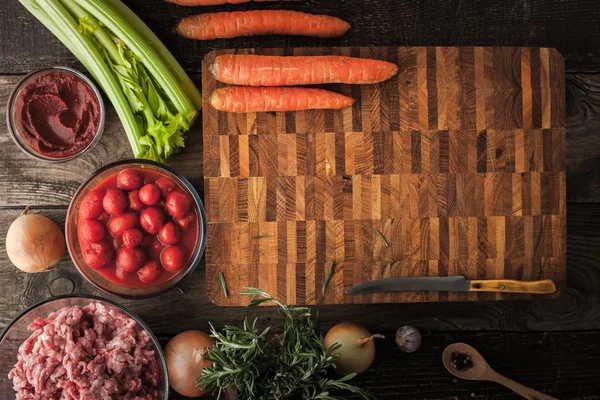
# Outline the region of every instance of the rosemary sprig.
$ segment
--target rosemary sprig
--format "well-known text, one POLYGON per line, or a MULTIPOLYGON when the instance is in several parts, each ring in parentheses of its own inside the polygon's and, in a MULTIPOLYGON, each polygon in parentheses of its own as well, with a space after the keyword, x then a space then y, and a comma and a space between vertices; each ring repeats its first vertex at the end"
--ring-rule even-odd
POLYGON ((385 246, 389 248, 390 247, 389 243, 386 238, 380 230, 376 230, 376 233, 379 235, 383 242, 385 246))
POLYGON ((326 289, 334 274, 335 270, 335 265, 334 261, 331 261, 329 271, 324 282, 322 289, 322 294, 324 295, 326 289))
POLYGON ((208 349, 208 358, 204 359, 212 362, 196 380, 196 385, 203 385, 214 390, 218 400, 226 387, 237 387, 239 399, 267 400, 292 399, 311 400, 315 399, 328 400, 341 400, 347 397, 334 395, 339 391, 347 391, 357 394, 363 399, 372 400, 373 396, 348 383, 356 374, 350 374, 341 378, 331 378, 329 372, 335 365, 336 351, 341 346, 335 345, 327 350, 324 345, 323 336, 318 330, 316 322, 308 308, 287 306, 263 291, 253 288, 246 288, 242 295, 251 295, 252 299, 247 307, 254 307, 266 302, 275 302, 283 319, 283 329, 259 328, 256 319, 251 322, 246 318, 241 327, 225 326, 222 331, 217 331, 211 324, 211 334, 216 340, 216 345, 208 349))
POLYGON ((228 296, 228 291, 227 286, 224 275, 222 272, 219 272, 219 275, 220 281, 224 296, 227 298, 228 296))
POLYGON ((251 236, 250 239, 255 240, 257 240, 271 237, 275 235, 275 233, 270 233, 270 234, 254 236, 251 236))

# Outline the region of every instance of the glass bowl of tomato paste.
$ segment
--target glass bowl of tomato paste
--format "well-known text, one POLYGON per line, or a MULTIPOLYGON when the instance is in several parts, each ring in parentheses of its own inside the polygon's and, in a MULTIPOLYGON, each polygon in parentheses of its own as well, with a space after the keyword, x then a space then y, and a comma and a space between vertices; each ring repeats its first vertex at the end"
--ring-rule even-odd
POLYGON ((64 67, 46 67, 32 71, 18 82, 9 97, 6 110, 7 127, 15 144, 27 155, 40 161, 55 163, 68 161, 88 152, 100 141, 105 126, 105 106, 100 92, 91 79, 75 69, 64 67))
POLYGON ((180 281, 193 272, 203 255, 206 243, 206 220, 204 208, 198 193, 187 179, 164 165, 145 160, 126 160, 107 165, 95 172, 77 190, 68 209, 65 226, 67 245, 71 258, 82 275, 91 283, 105 292, 127 298, 148 297, 162 293, 176 286, 180 281))

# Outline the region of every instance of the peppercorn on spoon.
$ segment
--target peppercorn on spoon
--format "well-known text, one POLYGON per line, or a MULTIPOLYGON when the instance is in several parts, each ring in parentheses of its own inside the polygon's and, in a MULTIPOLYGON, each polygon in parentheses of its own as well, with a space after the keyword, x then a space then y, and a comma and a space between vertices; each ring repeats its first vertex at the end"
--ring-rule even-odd
POLYGON ((469 345, 464 343, 454 343, 446 347, 442 356, 443 364, 450 373, 459 378, 467 380, 479 380, 495 382, 500 384, 510 389, 525 398, 531 400, 559 400, 553 397, 537 391, 503 376, 498 373, 489 365, 481 354, 476 349, 469 345), (457 367, 453 362, 453 354, 458 355, 464 355, 470 357, 468 365, 462 368, 457 367))

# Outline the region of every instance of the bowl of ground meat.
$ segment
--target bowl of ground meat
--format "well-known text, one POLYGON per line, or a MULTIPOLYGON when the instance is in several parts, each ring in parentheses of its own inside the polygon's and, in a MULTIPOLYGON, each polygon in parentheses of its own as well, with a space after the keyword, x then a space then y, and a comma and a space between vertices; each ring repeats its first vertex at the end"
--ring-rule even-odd
POLYGON ((0 399, 35 400, 166 400, 168 396, 168 376, 163 352, 156 338, 142 320, 112 301, 92 296, 82 297, 64 296, 49 299, 27 309, 12 322, 0 336, 0 399))

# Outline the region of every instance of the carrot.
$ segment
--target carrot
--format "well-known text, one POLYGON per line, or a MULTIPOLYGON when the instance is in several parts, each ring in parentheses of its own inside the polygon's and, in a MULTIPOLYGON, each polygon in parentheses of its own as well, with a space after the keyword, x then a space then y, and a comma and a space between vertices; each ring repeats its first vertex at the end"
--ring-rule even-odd
POLYGON ((248 2, 252 1, 259 2, 276 1, 280 0, 164 0, 167 2, 183 6, 210 6, 228 4, 239 4, 248 2))
POLYGON ((324 38, 338 37, 346 33, 350 28, 350 24, 338 18, 322 15, 314 15, 295 11, 283 10, 255 10, 245 11, 208 13, 187 17, 180 21, 177 27, 177 33, 187 38, 199 40, 208 40, 220 38, 230 38, 242 36, 278 34, 308 36, 324 38))
POLYGON ((278 111, 280 112, 313 109, 340 109, 354 104, 354 99, 337 93, 321 89, 288 87, 261 87, 232 86, 215 90, 210 97, 210 102, 213 107, 221 111, 241 113, 252 112, 278 111))
POLYGON ((242 54, 238 55, 227 54, 217 56, 210 69, 217 80, 230 84, 253 86, 284 86, 307 85, 330 83, 361 84, 369 84, 384 81, 396 75, 399 67, 395 64, 385 61, 338 56, 267 56, 242 54))

